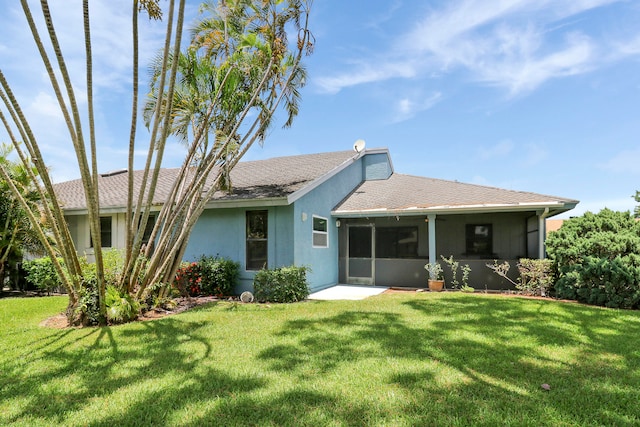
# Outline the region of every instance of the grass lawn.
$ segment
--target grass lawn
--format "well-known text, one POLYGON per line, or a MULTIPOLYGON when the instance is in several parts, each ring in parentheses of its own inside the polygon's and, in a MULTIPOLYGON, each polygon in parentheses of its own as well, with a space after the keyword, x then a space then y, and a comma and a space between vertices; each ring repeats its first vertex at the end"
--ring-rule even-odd
POLYGON ((225 302, 204 306, 182 314, 158 320, 113 327, 58 330, 37 326, 42 320, 65 309, 66 298, 56 297, 0 300, 0 425, 130 426, 153 425, 199 426, 203 425, 314 426, 527 425, 538 426, 640 425, 640 313, 589 307, 574 304, 487 295, 483 294, 386 294, 360 301, 323 301, 284 305, 244 305, 225 302), (551 391, 542 390, 542 383, 550 384, 551 391))

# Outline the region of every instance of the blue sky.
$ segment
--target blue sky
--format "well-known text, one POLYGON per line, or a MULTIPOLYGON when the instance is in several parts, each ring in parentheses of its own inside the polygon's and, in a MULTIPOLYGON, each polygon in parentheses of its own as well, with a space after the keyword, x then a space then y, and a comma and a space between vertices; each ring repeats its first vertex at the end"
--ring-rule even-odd
MULTIPOLYGON (((631 197, 640 184, 640 2, 608 0, 432 0, 378 1, 314 0, 310 26, 316 38, 316 52, 306 60, 309 75, 300 113, 292 128, 283 130, 278 123, 272 128, 264 147, 254 146, 245 159, 250 160, 285 155, 350 149, 356 139, 364 139, 368 147, 389 147, 396 172, 561 196, 582 201, 570 215, 603 209, 630 210, 636 205, 631 197)), ((92 1, 98 141, 100 149, 100 171, 125 168, 130 104, 129 2, 121 0, 92 1)), ((0 5, 0 65, 31 120, 56 182, 78 177, 75 158, 17 1, 0 5)), ((51 8, 78 88, 82 89, 82 62, 81 15, 74 10, 80 0, 52 0, 51 8)), ((143 80, 148 60, 156 51, 163 30, 162 25, 142 19, 143 80)), ((165 166, 178 166, 183 153, 180 145, 172 143, 165 166)), ((190 21, 196 16, 198 1, 188 1, 190 21)), ((137 136, 144 152, 145 129, 137 136)), ((0 141, 9 141, 1 129, 0 141)))

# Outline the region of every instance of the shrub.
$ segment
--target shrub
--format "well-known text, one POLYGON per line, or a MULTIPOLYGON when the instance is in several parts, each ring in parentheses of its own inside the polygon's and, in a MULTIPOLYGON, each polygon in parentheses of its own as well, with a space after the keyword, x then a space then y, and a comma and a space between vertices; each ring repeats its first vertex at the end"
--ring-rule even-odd
MULTIPOLYGON (((44 257, 30 261, 23 262, 23 267, 27 273, 26 280, 33 285, 40 291, 49 293, 60 288, 62 283, 55 269, 51 258, 47 257, 44 257)), ((58 260, 62 263, 62 259, 58 260)))
POLYGON ((451 277, 452 279, 451 284, 454 289, 460 289, 461 286, 465 288, 469 288, 468 280, 471 269, 469 265, 467 264, 460 266, 459 262, 454 259, 452 254, 449 258, 445 258, 442 254, 441 258, 450 269, 451 271, 451 277), (459 266, 462 272, 462 286, 460 283, 457 278, 457 273, 459 266))
POLYGON ((232 260, 220 257, 208 257, 202 256, 198 263, 199 272, 201 279, 200 285, 202 293, 207 295, 226 296, 231 295, 238 280, 240 265, 232 260))
POLYGON ((552 269, 552 262, 548 259, 533 259, 521 258, 517 266, 520 274, 516 288, 525 294, 546 296, 548 290, 553 284, 554 279, 552 269))
POLYGON ((177 271, 174 284, 183 295, 196 296, 201 295, 202 291, 200 284, 201 280, 198 264, 195 262, 182 262, 180 267, 177 271))
POLYGON ((105 294, 105 303, 107 311, 107 320, 111 323, 123 323, 131 321, 137 318, 141 306, 135 301, 131 295, 126 292, 120 292, 115 286, 107 286, 105 294))
POLYGON ((508 275, 511 266, 509 262, 505 260, 501 264, 495 259, 493 264, 486 264, 487 267, 506 280, 515 286, 515 288, 524 294, 545 296, 548 290, 553 284, 554 278, 551 260, 545 259, 535 259, 521 258, 517 265, 519 276, 516 281, 512 280, 508 275))
POLYGON ((213 295, 220 296, 231 295, 238 279, 240 266, 238 263, 226 258, 218 257, 202 256, 198 262, 183 262, 177 272, 174 283, 181 293, 192 296, 207 295, 213 295))
POLYGON ((78 319, 81 324, 85 326, 96 325, 100 324, 99 303, 99 299, 97 287, 97 283, 95 277, 84 278, 83 285, 80 290, 79 302, 75 310, 74 316, 78 319))
MULTIPOLYGON (((103 265, 105 284, 115 286, 117 285, 121 277, 124 266, 123 251, 115 248, 103 252, 103 265)), ((96 275, 96 264, 88 262, 86 257, 81 257, 79 261, 83 276, 86 279, 95 279, 96 275)))
POLYGON ((640 308, 640 252, 640 222, 635 221, 629 212, 615 212, 605 208, 598 214, 587 212, 583 216, 567 220, 558 231, 551 233, 547 241, 547 252, 553 263, 554 272, 557 276, 555 290, 558 297, 572 299, 591 304, 620 308, 640 308))
POLYGON ((306 275, 309 267, 301 267, 292 266, 273 269, 263 269, 256 273, 253 284, 255 296, 258 301, 263 302, 290 303, 304 300, 309 294, 309 290, 306 275))

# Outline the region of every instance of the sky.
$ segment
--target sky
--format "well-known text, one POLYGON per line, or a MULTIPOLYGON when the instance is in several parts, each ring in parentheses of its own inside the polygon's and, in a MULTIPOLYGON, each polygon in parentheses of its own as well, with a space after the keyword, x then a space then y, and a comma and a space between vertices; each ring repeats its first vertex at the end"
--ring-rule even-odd
MULTIPOLYGON (((305 59, 309 79, 302 91, 301 110, 292 127, 283 130, 284 114, 278 115, 263 146, 252 146, 245 161, 317 152, 351 150, 356 139, 365 139, 367 148, 389 148, 395 172, 545 194, 580 200, 580 204, 565 217, 603 209, 632 210, 636 204, 632 197, 640 184, 640 0, 314 0, 309 24, 316 41, 313 55, 305 59)), ((129 0, 91 0, 97 140, 100 172, 126 168, 131 102, 130 39, 129 0)), ((0 66, 31 123, 55 182, 79 177, 75 154, 18 1, 4 0, 0 2, 0 66)), ((84 53, 81 0, 51 0, 51 10, 75 86, 83 93, 84 53)), ((165 24, 141 19, 142 93, 146 93, 147 65, 161 45, 165 24)), ((163 166, 178 167, 185 151, 176 141, 171 142, 163 166)), ((136 167, 143 167, 148 132, 140 127, 136 167)), ((187 0, 188 24, 197 17, 199 1, 187 0)), ((39 2, 29 0, 35 16, 39 13, 39 2)), ((9 142, 4 128, 0 128, 0 141, 9 142)), ((79 95, 79 104, 86 107, 86 96, 79 95)))

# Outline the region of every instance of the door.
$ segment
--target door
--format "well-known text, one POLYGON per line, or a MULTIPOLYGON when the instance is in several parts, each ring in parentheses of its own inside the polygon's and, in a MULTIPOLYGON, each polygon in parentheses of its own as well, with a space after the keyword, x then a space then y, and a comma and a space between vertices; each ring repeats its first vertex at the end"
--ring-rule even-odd
POLYGON ((370 225, 348 225, 347 254, 347 268, 346 275, 348 284, 355 284, 374 285, 374 248, 373 243, 374 239, 373 235, 374 231, 374 227, 370 225))

